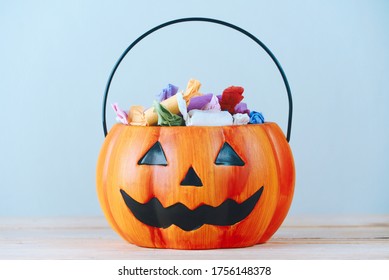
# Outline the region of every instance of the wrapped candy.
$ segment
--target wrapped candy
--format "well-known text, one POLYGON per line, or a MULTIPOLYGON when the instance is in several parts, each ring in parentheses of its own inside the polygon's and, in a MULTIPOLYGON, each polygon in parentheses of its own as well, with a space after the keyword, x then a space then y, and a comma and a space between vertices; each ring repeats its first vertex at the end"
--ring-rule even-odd
POLYGON ((238 113, 237 113, 233 115, 233 124, 236 125, 245 125, 249 123, 250 119, 249 115, 245 113, 244 114, 238 113))
POLYGON ((145 117, 144 112, 144 107, 142 106, 131 106, 130 109, 128 117, 128 121, 130 125, 137 126, 147 126, 148 124, 145 117))
POLYGON ((182 117, 172 113, 165 107, 160 103, 156 101, 154 101, 154 107, 156 112, 158 116, 158 125, 163 126, 179 126, 184 124, 182 117))
POLYGON ((126 112, 120 109, 117 103, 116 103, 111 104, 111 105, 117 116, 116 119, 117 121, 122 123, 123 124, 128 125, 128 120, 127 122, 128 114, 126 112))
POLYGON ((208 103, 201 109, 204 110, 208 110, 221 111, 221 106, 220 106, 218 98, 214 95, 212 95, 212 97, 209 103, 208 103))
POLYGON ((262 113, 254 111, 251 111, 249 117, 250 115, 250 122, 248 123, 253 124, 260 124, 264 123, 264 118, 262 114, 262 113))
POLYGON ((206 110, 215 110, 220 111, 221 109, 219 102, 216 96, 212 94, 204 94, 204 95, 193 97, 190 101, 187 110, 190 111, 195 109, 206 110))
POLYGON ((111 104, 116 114, 116 120, 126 125, 139 126, 157 125, 166 126, 178 126, 182 125, 193 126, 223 126, 234 125, 259 124, 264 123, 264 118, 262 114, 258 112, 249 110, 247 104, 242 101, 244 88, 237 86, 232 86, 225 89, 222 95, 204 94, 198 93, 201 85, 200 82, 192 78, 188 83, 186 90, 178 92, 178 87, 171 84, 164 88, 153 103, 152 107, 146 110, 141 106, 131 106, 129 113, 120 109, 117 103, 111 104))
POLYGON ((205 94, 200 96, 196 96, 190 99, 187 110, 189 111, 192 110, 197 109, 201 109, 207 104, 211 101, 213 94, 209 93, 211 94, 205 94))
POLYGON ((177 108, 178 106, 179 111, 183 117, 183 119, 186 123, 187 122, 188 116, 187 104, 183 97, 183 94, 181 92, 176 95, 177 104, 177 108))
POLYGON ((188 120, 186 121, 186 125, 189 126, 225 126, 232 125, 233 123, 233 119, 231 114, 227 111, 221 111, 205 110, 207 111, 199 110, 191 110, 188 114, 188 120))
POLYGON ((162 90, 161 93, 156 96, 157 101, 162 102, 162 101, 167 99, 175 95, 178 91, 178 87, 174 85, 170 84, 168 84, 167 87, 162 90))
POLYGON ((222 95, 218 96, 220 105, 221 105, 221 110, 226 110, 230 112, 232 114, 234 114, 235 107, 244 97, 243 98, 243 93, 244 89, 242 87, 236 86, 231 86, 224 90, 222 95))
MULTIPOLYGON (((201 83, 195 79, 191 79, 188 83, 187 87, 184 93, 183 92, 183 97, 186 103, 188 104, 190 99, 196 96, 200 95, 199 90, 201 83)), ((176 114, 180 113, 178 108, 176 95, 172 96, 165 100, 160 103, 166 109, 171 113, 176 114)), ((154 107, 151 107, 144 112, 146 120, 149 125, 156 125, 158 122, 158 115, 156 111, 155 112, 154 107)))
POLYGON ((238 113, 245 114, 243 113, 249 114, 250 112, 250 110, 248 108, 246 103, 242 102, 240 102, 240 103, 236 105, 234 109, 234 113, 238 113))

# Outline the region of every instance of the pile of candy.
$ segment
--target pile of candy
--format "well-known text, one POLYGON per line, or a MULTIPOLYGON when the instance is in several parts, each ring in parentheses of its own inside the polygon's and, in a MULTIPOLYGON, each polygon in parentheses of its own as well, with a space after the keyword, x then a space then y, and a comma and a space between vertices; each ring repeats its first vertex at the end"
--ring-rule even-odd
POLYGON ((249 110, 246 103, 242 102, 244 89, 242 87, 232 86, 224 90, 222 95, 206 94, 199 93, 201 83, 193 78, 188 83, 186 90, 178 92, 178 87, 170 84, 160 93, 154 101, 153 106, 146 110, 141 106, 131 106, 128 113, 120 109, 116 102, 112 106, 117 116, 117 121, 126 125, 139 126, 151 126, 155 125, 166 126, 221 126, 234 125, 257 124, 264 123, 264 118, 262 114, 258 112, 249 110))

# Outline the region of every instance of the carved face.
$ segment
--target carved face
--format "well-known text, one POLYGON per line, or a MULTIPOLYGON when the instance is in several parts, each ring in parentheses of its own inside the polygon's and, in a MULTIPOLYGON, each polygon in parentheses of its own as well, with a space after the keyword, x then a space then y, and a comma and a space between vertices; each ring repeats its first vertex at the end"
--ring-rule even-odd
POLYGON ((115 125, 107 136, 100 154, 97 172, 97 187, 100 201, 104 212, 112 227, 124 238, 130 242, 145 247, 195 249, 233 247, 242 247, 264 242, 273 234, 283 221, 289 208, 292 197, 294 184, 294 167, 291 152, 283 134, 276 124, 268 123, 260 125, 230 126, 224 127, 132 127, 121 125, 115 125))

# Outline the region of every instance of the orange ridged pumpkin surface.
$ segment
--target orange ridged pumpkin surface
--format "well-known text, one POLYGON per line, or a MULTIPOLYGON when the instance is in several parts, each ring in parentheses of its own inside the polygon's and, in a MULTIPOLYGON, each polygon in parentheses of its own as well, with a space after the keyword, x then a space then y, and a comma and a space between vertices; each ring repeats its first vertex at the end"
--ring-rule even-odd
POLYGON ((99 200, 107 220, 116 232, 129 242, 144 247, 187 249, 203 249, 237 247, 243 247, 265 242, 275 233, 287 215, 293 196, 295 177, 294 165, 292 153, 283 133, 275 122, 266 124, 214 127, 163 127, 157 126, 147 127, 127 126, 120 124, 115 124, 105 139, 99 158, 97 168, 97 188, 99 200))

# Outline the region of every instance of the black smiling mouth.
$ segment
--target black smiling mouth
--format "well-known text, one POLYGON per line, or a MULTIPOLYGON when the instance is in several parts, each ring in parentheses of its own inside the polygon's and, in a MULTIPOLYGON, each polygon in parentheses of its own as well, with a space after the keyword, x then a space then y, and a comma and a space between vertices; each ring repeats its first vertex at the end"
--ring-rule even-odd
POLYGON ((182 203, 177 203, 165 208, 157 198, 153 198, 146 203, 143 204, 136 201, 123 190, 121 189, 120 191, 124 201, 129 209, 138 220, 147 225, 158 228, 167 228, 174 224, 183 230, 188 231, 194 230, 205 224, 221 226, 230 226, 242 220, 248 216, 254 208, 256 204, 259 200, 262 194, 264 188, 263 186, 247 199, 241 203, 238 203, 231 199, 226 199, 223 203, 216 207, 204 204, 192 210, 191 210, 182 203))

